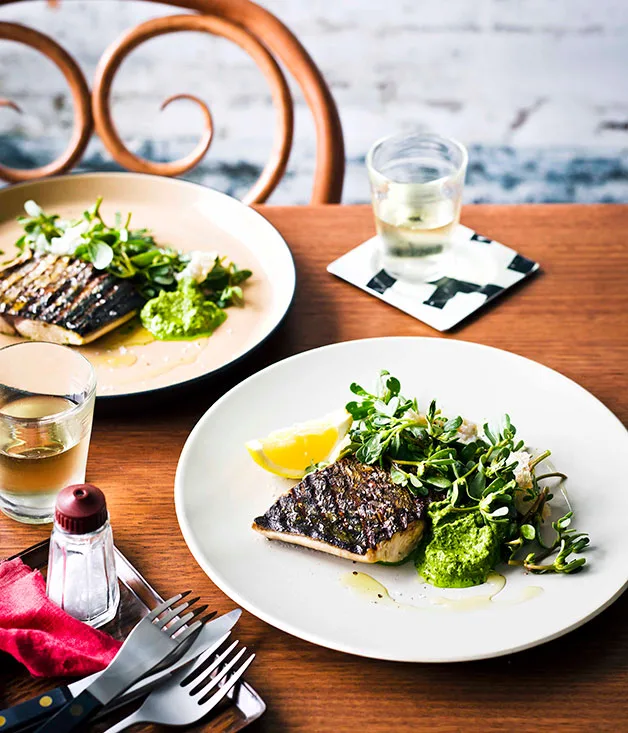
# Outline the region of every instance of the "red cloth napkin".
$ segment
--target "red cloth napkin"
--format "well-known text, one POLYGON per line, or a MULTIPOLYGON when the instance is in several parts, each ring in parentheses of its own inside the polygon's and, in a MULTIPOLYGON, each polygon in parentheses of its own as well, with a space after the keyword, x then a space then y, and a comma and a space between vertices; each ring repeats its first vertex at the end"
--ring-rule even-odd
POLYGON ((44 579, 40 572, 27 567, 20 558, 0 563, 0 650, 7 652, 26 666, 31 674, 38 677, 51 676, 85 676, 105 668, 114 657, 121 644, 108 635, 73 618, 57 606, 46 596, 44 579))

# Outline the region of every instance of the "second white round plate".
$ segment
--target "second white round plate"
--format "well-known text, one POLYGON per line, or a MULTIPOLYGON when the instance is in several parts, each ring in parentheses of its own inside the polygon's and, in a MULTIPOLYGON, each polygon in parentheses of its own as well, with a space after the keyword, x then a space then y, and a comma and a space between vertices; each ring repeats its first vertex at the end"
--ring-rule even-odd
POLYGON ((433 338, 386 338, 341 343, 297 355, 265 369, 237 386, 211 407, 193 430, 183 450, 176 475, 175 498, 178 521, 192 554, 214 583, 237 603, 269 623, 293 635, 330 648, 374 658, 420 662, 452 662, 492 657, 528 648, 564 634, 597 614, 619 596, 628 583, 628 571, 625 561, 625 518, 628 514, 628 496, 622 478, 628 452, 628 433, 614 415, 590 393, 557 372, 514 354, 471 343, 433 338), (506 576, 506 587, 490 600, 495 587, 444 591, 424 585, 411 564, 394 567, 357 564, 322 553, 266 539, 251 529, 252 523, 291 483, 269 475, 251 461, 244 446, 246 441, 292 423, 314 418, 343 406, 351 399, 349 384, 354 381, 371 388, 381 368, 399 377, 404 395, 417 397, 423 410, 434 397, 445 414, 498 423, 507 412, 528 445, 552 450, 552 464, 569 476, 566 486, 577 528, 592 535, 585 571, 571 576, 527 575, 519 568, 498 568, 506 576), (356 577, 358 570, 373 579, 356 577))

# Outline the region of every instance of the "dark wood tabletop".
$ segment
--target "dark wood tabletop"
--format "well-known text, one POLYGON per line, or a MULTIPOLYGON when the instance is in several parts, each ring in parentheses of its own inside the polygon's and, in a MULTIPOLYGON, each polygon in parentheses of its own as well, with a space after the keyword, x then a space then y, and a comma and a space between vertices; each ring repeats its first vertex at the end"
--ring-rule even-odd
MULTIPOLYGON (((97 409, 88 467, 88 479, 106 490, 117 545, 163 595, 178 591, 184 583, 222 613, 235 606, 199 569, 180 535, 174 509, 173 480, 180 451, 193 425, 217 397, 246 376, 283 357, 332 342, 387 335, 415 335, 460 339, 488 344, 532 358, 569 376, 597 396, 626 424, 628 420, 628 240, 628 205, 538 205, 530 206, 468 206, 462 222, 540 262, 542 271, 448 334, 440 333, 327 273, 326 264, 374 234, 369 206, 258 207, 283 235, 293 251, 298 275, 295 302, 284 323, 265 345, 225 375, 174 396, 97 409)), ((267 702, 268 710, 251 731, 466 731, 628 731, 628 596, 623 596, 601 615, 567 636, 529 651, 482 662, 437 665, 392 663, 363 659, 319 647, 286 634, 245 613, 239 623, 238 636, 260 654, 246 676, 267 702)), ((48 536, 50 527, 26 527, 0 515, 0 556, 8 556, 48 536)), ((11 699, 11 680, 0 658, 0 700, 11 699)))

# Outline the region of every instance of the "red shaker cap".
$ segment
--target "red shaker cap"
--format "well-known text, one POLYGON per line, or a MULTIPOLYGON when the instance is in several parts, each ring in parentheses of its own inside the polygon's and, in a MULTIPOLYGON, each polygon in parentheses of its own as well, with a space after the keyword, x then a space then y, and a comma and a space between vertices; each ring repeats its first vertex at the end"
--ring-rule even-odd
POLYGON ((64 488, 58 494, 55 507, 55 523, 62 529, 71 534, 86 534, 98 530, 106 521, 108 517, 105 495, 99 488, 91 484, 76 484, 64 488))

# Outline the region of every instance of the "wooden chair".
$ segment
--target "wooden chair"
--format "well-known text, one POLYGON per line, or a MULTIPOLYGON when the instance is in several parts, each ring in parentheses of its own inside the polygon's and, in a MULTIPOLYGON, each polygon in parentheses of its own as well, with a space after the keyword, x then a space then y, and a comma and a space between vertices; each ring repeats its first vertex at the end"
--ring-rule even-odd
MULTIPOLYGON (((195 149, 183 159, 165 163, 147 161, 131 152, 119 136, 111 116, 110 103, 112 81, 123 59, 141 43, 156 36, 183 31, 201 31, 229 39, 247 52, 259 66, 270 86, 277 116, 273 147, 270 158, 257 181, 243 199, 246 204, 264 202, 277 185, 285 171, 292 144, 293 130, 293 103, 286 80, 277 62, 282 61, 301 89, 314 118, 317 142, 316 166, 311 203, 336 203, 340 201, 344 174, 344 147, 341 124, 335 103, 321 73, 296 37, 272 14, 249 0, 166 0, 170 5, 193 10, 197 14, 173 15, 150 20, 128 31, 105 51, 98 65, 91 94, 84 76, 73 58, 53 39, 35 30, 16 23, 0 22, 0 38, 19 42, 37 50, 49 58, 63 73, 71 89, 74 105, 74 122, 72 136, 64 153, 50 164, 34 169, 16 169, 0 165, 0 179, 11 182, 25 181, 69 171, 78 163, 94 130, 115 160, 127 170, 169 176, 181 175, 199 163, 210 147, 213 131, 212 116, 207 105, 196 96, 186 94, 176 95, 165 100, 161 108, 180 98, 190 99, 199 105, 204 114, 205 130, 195 149)), ((17 105, 10 100, 0 98, 0 106, 8 106, 19 112, 17 105)), ((28 0, 0 0, 1 6, 28 0)))

